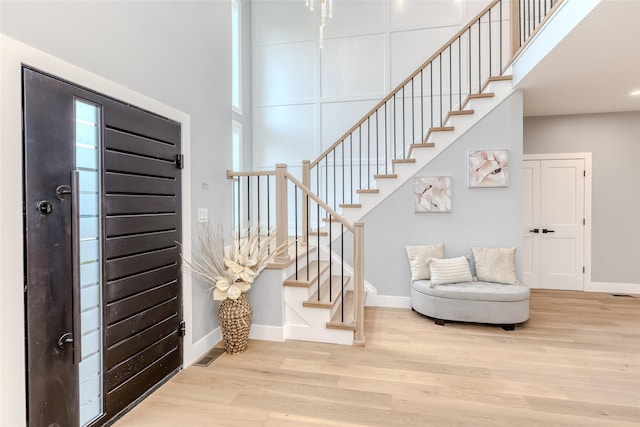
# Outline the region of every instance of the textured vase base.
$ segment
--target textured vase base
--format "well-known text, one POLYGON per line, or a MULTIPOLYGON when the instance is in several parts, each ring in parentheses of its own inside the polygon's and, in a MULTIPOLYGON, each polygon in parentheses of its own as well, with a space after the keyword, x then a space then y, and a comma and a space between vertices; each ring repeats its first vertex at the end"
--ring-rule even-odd
POLYGON ((245 294, 235 300, 227 299, 222 302, 218 316, 226 352, 230 354, 237 354, 243 352, 247 349, 253 310, 251 305, 245 294))

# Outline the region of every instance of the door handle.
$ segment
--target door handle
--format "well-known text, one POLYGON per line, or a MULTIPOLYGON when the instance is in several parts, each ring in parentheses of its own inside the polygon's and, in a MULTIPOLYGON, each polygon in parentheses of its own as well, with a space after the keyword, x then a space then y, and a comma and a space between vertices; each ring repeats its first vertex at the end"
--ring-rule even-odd
POLYGON ((71 344, 74 342, 73 338, 73 334, 69 332, 67 332, 60 337, 57 344, 60 349, 63 350, 65 344, 71 344))
POLYGON ((73 343, 73 364, 79 364, 82 360, 81 337, 81 312, 80 269, 80 261, 79 204, 79 171, 71 171, 71 186, 70 190, 71 196, 71 238, 72 260, 72 326, 73 330, 72 334, 65 334, 61 339, 68 335, 72 336, 66 338, 65 342, 73 343))
POLYGON ((543 228, 542 233, 546 234, 547 233, 552 233, 556 232, 554 230, 544 229, 543 228))
POLYGON ((529 232, 535 233, 539 233, 540 230, 538 228, 534 228, 534 229, 529 230, 529 232))

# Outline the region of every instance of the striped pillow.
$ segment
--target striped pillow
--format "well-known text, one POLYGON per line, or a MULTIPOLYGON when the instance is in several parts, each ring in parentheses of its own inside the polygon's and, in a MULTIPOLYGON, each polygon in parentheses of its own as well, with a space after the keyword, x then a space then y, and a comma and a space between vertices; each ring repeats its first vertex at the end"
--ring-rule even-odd
POLYGON ((473 277, 470 270, 468 257, 462 255, 461 257, 445 259, 429 258, 427 262, 429 266, 431 275, 431 285, 439 285, 473 281, 473 277))

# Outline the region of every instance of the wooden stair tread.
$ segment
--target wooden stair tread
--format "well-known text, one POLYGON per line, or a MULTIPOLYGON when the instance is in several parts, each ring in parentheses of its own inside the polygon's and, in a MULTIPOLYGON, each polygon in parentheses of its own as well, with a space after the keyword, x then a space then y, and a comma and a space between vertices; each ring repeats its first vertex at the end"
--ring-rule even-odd
POLYGON ((412 158, 408 158, 406 159, 394 159, 392 160, 392 164, 402 164, 415 163, 416 161, 417 160, 412 158))
MULTIPOLYGON (((283 285, 287 286, 302 287, 309 287, 317 281, 318 277, 318 260, 313 261, 309 262, 309 278, 307 281, 307 270, 306 261, 305 264, 297 273, 297 280, 295 273, 284 281, 283 285)), ((329 261, 321 261, 319 267, 320 271, 320 275, 329 268, 329 261)))
POLYGON ((489 98, 494 97, 494 93, 492 92, 488 92, 486 93, 470 94, 468 97, 468 99, 472 99, 489 98))
POLYGON ((430 148, 435 147, 435 143, 431 142, 427 142, 425 143, 412 144, 408 147, 411 149, 420 148, 430 148))
POLYGON ((453 131, 455 127, 451 126, 444 126, 442 127, 433 127, 429 129, 429 132, 442 132, 453 131))
POLYGON ((318 291, 315 292, 308 300, 303 302, 303 307, 326 308, 332 308, 341 298, 341 292, 343 287, 347 284, 350 279, 350 276, 341 277, 340 275, 332 275, 331 298, 329 298, 330 291, 329 280, 328 278, 324 281, 320 288, 320 298, 318 301, 318 291))
POLYGON ((472 109, 467 109, 469 110, 464 110, 450 111, 449 114, 451 116, 468 115, 472 115, 476 112, 472 109))
MULTIPOLYGON (((281 261, 277 257, 268 264, 266 268, 269 269, 281 269, 285 268, 294 263, 295 263, 296 257, 295 238, 289 237, 289 247, 287 248, 287 252, 289 256, 289 259, 285 261, 281 261)), ((316 251, 316 246, 312 245, 307 246, 301 241, 303 236, 299 236, 298 251, 298 261, 306 257, 308 253, 312 253, 316 251), (307 251, 307 247, 309 248, 307 251)))
POLYGON ((512 80, 512 76, 510 75, 503 75, 501 76, 493 76, 488 79, 489 82, 494 81, 507 81, 512 80))
POLYGON ((328 236, 328 232, 327 231, 323 231, 311 230, 309 232, 309 236, 328 236))
POLYGON ((357 188, 356 193, 361 194, 375 194, 379 193, 379 189, 358 189, 357 188))
POLYGON ((335 329, 356 331, 356 323, 354 317, 354 292, 350 290, 345 292, 343 300, 339 303, 344 307, 344 320, 342 320, 342 310, 339 305, 331 320, 325 325, 329 329, 335 329))
POLYGON ((360 208, 363 206, 359 203, 346 203, 344 204, 339 204, 339 207, 342 208, 360 208))
POLYGON ((397 178, 397 174, 378 174, 373 176, 373 178, 377 180, 378 179, 393 179, 397 178))

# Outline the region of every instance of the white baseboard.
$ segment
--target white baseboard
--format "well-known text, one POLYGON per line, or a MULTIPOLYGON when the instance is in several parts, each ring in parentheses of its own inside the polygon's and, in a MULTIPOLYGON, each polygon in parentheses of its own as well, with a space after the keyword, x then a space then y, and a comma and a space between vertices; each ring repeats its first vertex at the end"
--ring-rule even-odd
POLYGON ((252 324, 249 338, 253 339, 280 342, 285 342, 284 328, 282 327, 259 325, 252 324))
POLYGON ((332 329, 322 328, 320 329, 316 328, 314 329, 307 325, 287 325, 285 328, 286 339, 314 342, 320 342, 347 345, 353 345, 353 332, 349 330, 332 329))
POLYGON ((192 364, 197 361, 208 352, 208 351, 222 340, 222 334, 219 326, 204 337, 193 344, 190 354, 193 360, 184 360, 184 368, 192 364))
POLYGON ((604 292, 609 293, 632 294, 640 294, 640 283, 622 283, 600 282, 592 282, 584 288, 585 292, 604 292))
POLYGON ((411 308, 410 301, 410 297, 393 296, 383 295, 367 295, 366 306, 384 307, 393 308, 411 308))

